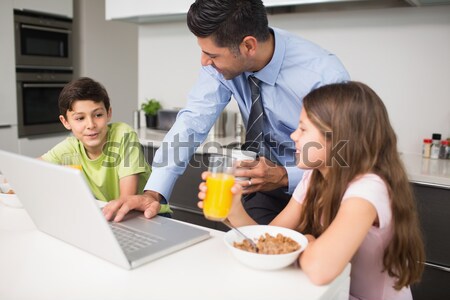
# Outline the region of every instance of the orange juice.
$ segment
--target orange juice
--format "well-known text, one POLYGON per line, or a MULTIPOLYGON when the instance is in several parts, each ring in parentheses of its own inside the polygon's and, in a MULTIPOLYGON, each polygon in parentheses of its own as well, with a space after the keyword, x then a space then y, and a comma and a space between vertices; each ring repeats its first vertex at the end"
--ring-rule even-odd
POLYGON ((205 217, 210 220, 219 221, 226 219, 231 208, 232 200, 232 194, 231 189, 234 184, 235 179, 233 175, 219 173, 209 175, 206 181, 207 189, 206 196, 204 200, 204 205, 203 209, 205 217))
POLYGON ((65 166, 80 170, 81 171, 82 170, 82 166, 81 165, 77 165, 71 164, 72 165, 67 165, 65 166))

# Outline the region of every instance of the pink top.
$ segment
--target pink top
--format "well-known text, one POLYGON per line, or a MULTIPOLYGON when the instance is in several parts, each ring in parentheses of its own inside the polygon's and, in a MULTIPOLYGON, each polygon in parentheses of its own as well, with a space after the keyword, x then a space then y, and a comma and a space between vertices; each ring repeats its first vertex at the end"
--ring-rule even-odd
MULTIPOLYGON (((362 198, 370 202, 376 209, 380 225, 372 226, 360 247, 351 260, 351 272, 350 299, 397 300, 411 300, 412 296, 409 288, 404 288, 397 292, 393 287, 396 278, 390 277, 387 272, 383 272, 383 262, 382 264, 384 250, 391 240, 391 226, 392 216, 388 191, 385 182, 377 175, 369 173, 354 179, 349 185, 343 197, 343 201, 349 198, 357 197, 362 198)), ((302 180, 297 187, 293 194, 293 198, 299 203, 303 203, 312 173, 312 169, 305 172, 302 180)))

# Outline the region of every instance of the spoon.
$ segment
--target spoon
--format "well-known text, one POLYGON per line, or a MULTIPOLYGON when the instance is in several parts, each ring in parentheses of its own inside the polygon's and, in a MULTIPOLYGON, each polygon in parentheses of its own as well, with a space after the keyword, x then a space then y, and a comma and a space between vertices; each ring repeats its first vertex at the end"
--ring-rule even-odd
POLYGON ((255 251, 257 253, 258 253, 258 249, 257 246, 253 240, 248 237, 239 230, 234 226, 231 223, 228 219, 226 219, 222 220, 223 225, 224 224, 229 228, 233 230, 234 230, 246 240, 247 240, 255 251))

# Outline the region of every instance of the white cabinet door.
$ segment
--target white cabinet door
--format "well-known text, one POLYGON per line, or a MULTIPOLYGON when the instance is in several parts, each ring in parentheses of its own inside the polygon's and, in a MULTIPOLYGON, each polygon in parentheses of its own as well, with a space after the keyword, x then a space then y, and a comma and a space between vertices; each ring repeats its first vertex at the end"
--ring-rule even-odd
POLYGON ((17 126, 15 125, 2 125, 4 126, 0 126, 0 149, 12 152, 17 153, 19 152, 18 137, 17 126))
POLYGON ((186 14, 190 6, 195 0, 155 0, 151 1, 133 0, 129 0, 125 1, 121 0, 105 0, 105 16, 106 20, 121 19, 127 19, 138 22, 142 21, 145 22, 151 22, 152 20, 172 18, 174 16, 182 16, 186 14))
POLYGON ((13 0, 13 4, 15 9, 25 10, 24 9, 36 11, 53 14, 59 15, 71 18, 73 18, 73 0, 13 0))
POLYGON ((65 139, 69 134, 57 134, 55 135, 50 135, 45 137, 39 136, 40 137, 24 138, 19 138, 19 150, 20 154, 32 157, 40 157, 52 148, 57 144, 65 139))
POLYGON ((15 83, 15 65, 14 42, 14 28, 13 13, 12 0, 1 0, 0 3, 0 69, 0 127, 15 125, 17 124, 16 92, 15 83))

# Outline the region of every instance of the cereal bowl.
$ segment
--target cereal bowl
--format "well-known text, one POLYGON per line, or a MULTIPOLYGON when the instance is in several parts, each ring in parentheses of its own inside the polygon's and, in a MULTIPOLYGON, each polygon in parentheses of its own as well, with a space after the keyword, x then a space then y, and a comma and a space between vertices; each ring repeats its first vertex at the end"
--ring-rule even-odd
POLYGON ((299 255, 308 245, 308 240, 304 235, 296 231, 286 228, 268 225, 251 225, 237 228, 245 235, 256 242, 259 238, 267 233, 274 237, 278 234, 288 237, 298 243, 300 247, 298 250, 283 254, 263 254, 250 252, 237 248, 232 244, 235 242, 240 243, 244 240, 238 233, 233 230, 228 231, 224 236, 224 241, 226 245, 236 259, 243 264, 256 269, 265 270, 274 270, 283 268, 288 266, 295 262, 299 255))

